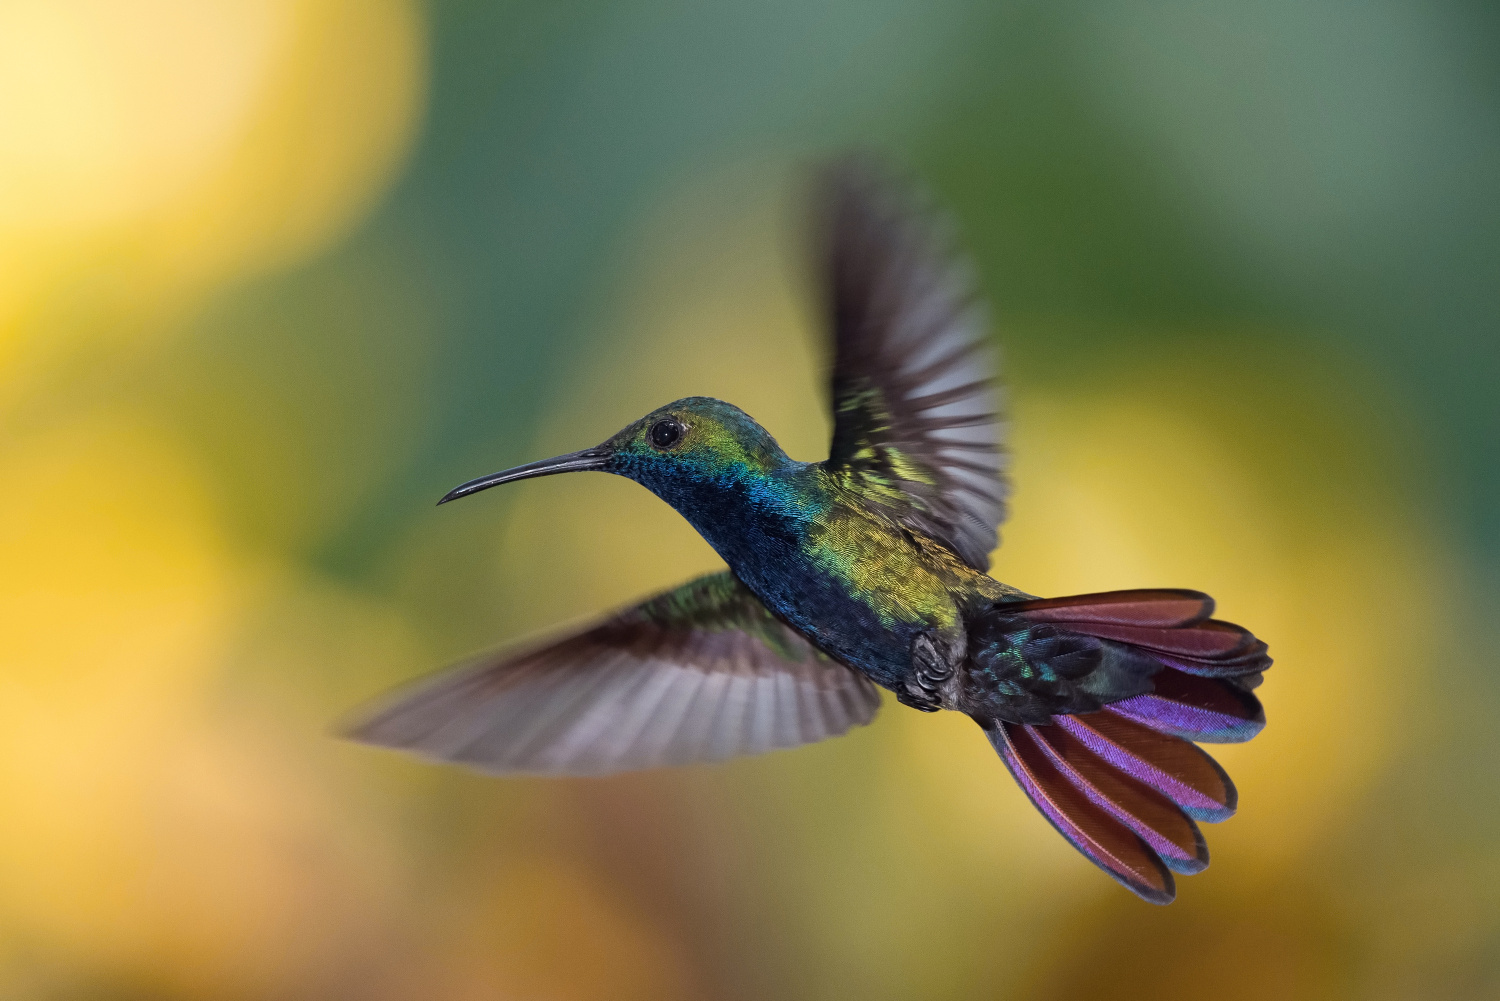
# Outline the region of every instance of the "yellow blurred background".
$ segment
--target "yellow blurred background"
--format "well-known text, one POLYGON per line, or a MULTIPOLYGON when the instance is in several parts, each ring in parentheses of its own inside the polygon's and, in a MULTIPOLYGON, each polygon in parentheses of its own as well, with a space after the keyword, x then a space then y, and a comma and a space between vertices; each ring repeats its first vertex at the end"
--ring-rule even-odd
POLYGON ((786 2, 741 5, 365 0, 5 0, 0 3, 0 742, 0 995, 9 998, 1485 998, 1500 995, 1499 676, 1491 653, 1500 541, 1500 311, 1492 291, 1500 246, 1500 20, 1464 4, 786 2), (331 737, 339 716, 387 687, 473 651, 601 611, 715 566, 715 556, 673 512, 630 483, 601 476, 543 479, 436 512, 435 497, 469 476, 594 443, 660 402, 691 393, 725 397, 763 421, 795 458, 818 458, 826 446, 817 326, 804 271, 799 180, 809 162, 850 145, 877 148, 923 177, 951 210, 995 305, 1010 385, 1017 492, 995 575, 1037 594, 1155 585, 1200 587, 1272 645, 1265 735, 1216 753, 1241 787, 1241 814, 1207 832, 1216 862, 1164 910, 1142 904, 1085 863, 1031 808, 970 722, 887 706, 873 726, 831 744, 718 766, 581 781, 494 780, 408 761, 331 737))

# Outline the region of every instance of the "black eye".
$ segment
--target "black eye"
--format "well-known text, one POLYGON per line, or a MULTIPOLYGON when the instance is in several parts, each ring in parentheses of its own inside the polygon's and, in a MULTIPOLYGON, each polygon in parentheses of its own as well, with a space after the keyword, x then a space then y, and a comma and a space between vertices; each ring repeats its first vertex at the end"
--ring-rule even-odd
POLYGON ((684 429, 682 425, 674 419, 664 418, 653 425, 650 429, 648 434, 652 445, 658 449, 670 449, 680 441, 684 429))

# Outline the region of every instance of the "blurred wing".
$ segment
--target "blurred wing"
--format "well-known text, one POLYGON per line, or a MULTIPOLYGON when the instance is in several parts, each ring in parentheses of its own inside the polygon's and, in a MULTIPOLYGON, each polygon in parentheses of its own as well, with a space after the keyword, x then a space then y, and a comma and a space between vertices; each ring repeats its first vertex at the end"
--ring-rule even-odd
POLYGON ((702 577, 550 645, 518 654, 492 655, 424 681, 350 731, 353 739, 470 765, 485 771, 586 775, 719 760, 824 740, 871 721, 879 705, 879 693, 864 676, 827 657, 775 617, 729 572, 702 577))
POLYGON ((833 168, 827 177, 828 221, 825 249, 835 353, 832 390, 835 426, 828 469, 870 501, 894 509, 901 522, 947 545, 971 566, 984 571, 998 540, 996 528, 1005 516, 1008 490, 993 362, 986 344, 986 317, 974 294, 969 270, 954 258, 934 217, 902 197, 868 165, 850 160, 833 168))

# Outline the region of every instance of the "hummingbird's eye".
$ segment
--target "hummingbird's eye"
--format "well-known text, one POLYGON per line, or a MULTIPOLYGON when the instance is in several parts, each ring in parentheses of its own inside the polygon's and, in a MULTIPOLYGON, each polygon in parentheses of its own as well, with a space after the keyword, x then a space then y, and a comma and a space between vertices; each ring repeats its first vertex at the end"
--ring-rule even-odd
POLYGON ((674 447, 681 439, 684 429, 679 422, 671 418, 664 418, 653 425, 648 432, 648 436, 651 443, 655 448, 664 450, 674 447))

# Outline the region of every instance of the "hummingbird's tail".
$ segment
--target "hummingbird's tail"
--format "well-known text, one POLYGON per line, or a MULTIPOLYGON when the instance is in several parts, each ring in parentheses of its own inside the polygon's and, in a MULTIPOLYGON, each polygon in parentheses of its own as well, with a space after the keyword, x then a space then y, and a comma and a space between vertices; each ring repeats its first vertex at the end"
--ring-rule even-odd
POLYGON ((1150 691, 1111 702, 1098 711, 1053 716, 1050 725, 979 720, 990 740, 1023 789, 1058 831, 1101 868, 1148 901, 1167 904, 1176 895, 1172 873, 1192 874, 1208 865, 1207 848, 1195 821, 1218 822, 1234 814, 1238 793, 1223 769, 1192 742, 1237 742, 1250 739, 1264 727, 1264 713, 1253 691, 1270 662, 1265 645, 1241 627, 1211 619, 1213 600, 1197 592, 1156 590, 1114 592, 1004 605, 1005 616, 1017 616, 1069 642, 1051 644, 1077 658, 1080 643, 1102 648, 1102 664, 1154 662, 1150 691))

